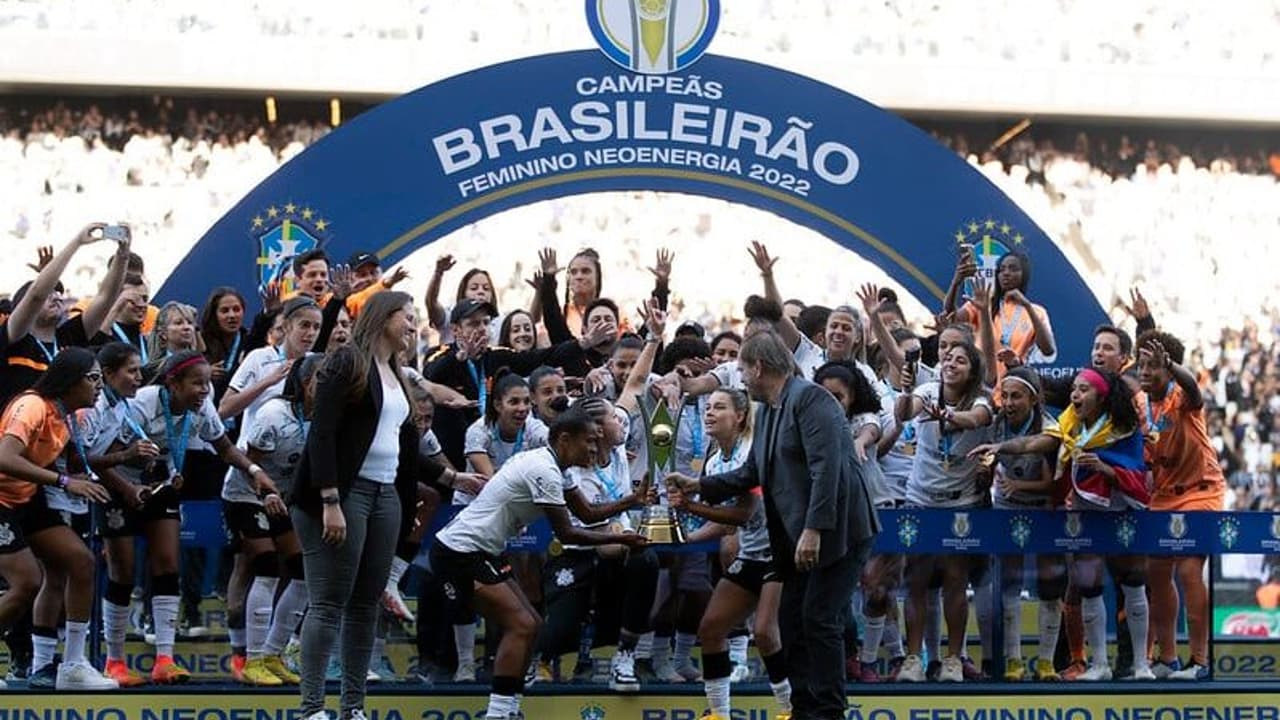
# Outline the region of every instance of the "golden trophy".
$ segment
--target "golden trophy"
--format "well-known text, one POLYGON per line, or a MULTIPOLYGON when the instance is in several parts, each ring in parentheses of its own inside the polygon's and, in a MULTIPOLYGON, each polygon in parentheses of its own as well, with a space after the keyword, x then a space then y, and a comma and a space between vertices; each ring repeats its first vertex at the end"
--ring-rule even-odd
MULTIPOLYGON (((650 483, 655 484, 663 482, 666 475, 675 471, 675 444, 677 420, 673 418, 664 401, 654 402, 646 398, 641 401, 641 416, 645 423, 650 483)), ((638 532, 652 544, 679 544, 685 541, 684 531, 674 509, 662 504, 645 506, 638 532)))

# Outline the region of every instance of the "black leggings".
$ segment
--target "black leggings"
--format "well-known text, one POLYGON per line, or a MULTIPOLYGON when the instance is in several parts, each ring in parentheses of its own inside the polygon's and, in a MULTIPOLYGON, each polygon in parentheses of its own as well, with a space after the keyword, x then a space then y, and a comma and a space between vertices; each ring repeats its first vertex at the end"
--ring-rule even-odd
POLYGON ((638 635, 649 631, 649 616, 657 583, 658 565, 656 556, 651 549, 643 552, 630 552, 626 560, 608 560, 599 558, 594 551, 570 551, 549 561, 544 571, 546 591, 546 616, 535 646, 539 657, 548 660, 558 655, 576 650, 582 626, 594 607, 596 611, 594 645, 611 645, 616 643, 622 629, 638 635))

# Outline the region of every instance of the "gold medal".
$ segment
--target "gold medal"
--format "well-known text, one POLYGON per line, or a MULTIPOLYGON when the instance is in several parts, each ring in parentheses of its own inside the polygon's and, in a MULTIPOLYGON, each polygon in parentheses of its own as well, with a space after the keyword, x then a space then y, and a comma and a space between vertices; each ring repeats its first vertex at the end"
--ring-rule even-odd
POLYGON ((548 546, 548 553, 553 557, 558 557, 563 553, 564 549, 563 545, 558 538, 553 538, 548 546))
POLYGON ((690 467, 694 475, 701 475, 704 465, 704 459, 699 457, 691 460, 690 467))

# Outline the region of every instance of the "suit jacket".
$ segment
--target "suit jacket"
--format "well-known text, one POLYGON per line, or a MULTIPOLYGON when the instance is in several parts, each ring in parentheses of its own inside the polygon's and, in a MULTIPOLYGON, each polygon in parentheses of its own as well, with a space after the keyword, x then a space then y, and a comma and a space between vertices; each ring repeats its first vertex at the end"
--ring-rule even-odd
MULTIPOLYGON (((313 418, 303 454, 297 467, 290 503, 312 513, 320 511, 320 489, 336 487, 343 498, 347 495, 374 440, 383 403, 382 382, 375 362, 370 364, 366 391, 357 398, 351 398, 354 348, 343 348, 328 356, 318 373, 313 418)), ((399 431, 399 459, 395 484, 401 504, 402 516, 401 534, 411 527, 417 501, 419 435, 410 414, 399 431)))
POLYGON ((820 530, 819 566, 828 566, 876 535, 880 528, 878 517, 865 486, 862 467, 857 459, 844 413, 837 400, 822 387, 796 376, 788 379, 776 407, 765 406, 756 416, 752 452, 742 467, 727 473, 704 477, 701 481, 702 496, 712 503, 762 485, 774 563, 783 574, 794 572, 794 550, 804 528, 820 530))

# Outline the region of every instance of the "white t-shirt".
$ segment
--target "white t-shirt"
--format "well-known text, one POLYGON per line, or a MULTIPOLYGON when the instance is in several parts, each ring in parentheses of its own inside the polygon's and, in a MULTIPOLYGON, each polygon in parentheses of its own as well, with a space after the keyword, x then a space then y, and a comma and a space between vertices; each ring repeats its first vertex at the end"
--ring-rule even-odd
POLYGON ((514 456, 493 476, 471 503, 461 510, 437 536, 437 540, 453 551, 462 553, 481 552, 496 556, 502 553, 508 540, 518 535, 524 527, 536 521, 544 512, 539 506, 564 506, 564 477, 550 448, 540 448, 514 456))
MULTIPOLYGON (((230 380, 228 388, 237 392, 243 392, 254 386, 287 361, 282 350, 268 346, 256 349, 246 355, 230 380)), ((287 378, 283 378, 266 389, 245 408, 242 417, 242 427, 247 427, 252 421, 259 409, 269 400, 281 396, 287 378)), ((244 450, 243 442, 237 445, 244 450)))
POLYGON ((795 349, 793 354, 801 376, 807 379, 812 379, 816 370, 827 362, 825 350, 808 338, 801 335, 800 341, 795 349))
MULTIPOLYGON (((737 532, 739 543, 738 558, 757 561, 770 561, 772 556, 767 527, 767 520, 761 488, 755 488, 752 492, 756 497, 754 509, 746 525, 739 528, 737 532)), ((732 450, 730 456, 726 458, 718 447, 713 450, 707 461, 704 475, 715 475, 729 472, 743 466, 750 456, 753 444, 740 438, 732 450)), ((738 498, 730 499, 726 504, 733 505, 739 502, 738 498)))
MULTIPOLYGON (((624 446, 617 446, 610 452, 610 461, 607 466, 590 468, 573 466, 564 472, 564 489, 565 495, 574 490, 579 490, 589 504, 595 505, 616 501, 626 496, 631 490, 630 470, 624 446)), ((632 519, 626 512, 616 517, 590 524, 583 522, 575 516, 570 517, 575 526, 587 528, 597 528, 617 522, 621 524, 624 530, 633 530, 632 519)))
POLYGON ((358 473, 359 477, 383 484, 394 484, 399 463, 399 443, 400 429, 409 416, 410 409, 408 400, 399 381, 393 377, 389 380, 382 379, 382 389, 383 401, 374 438, 358 473))
MULTIPOLYGON (((168 417, 161 399, 162 387, 153 385, 141 388, 130 404, 137 426, 126 423, 120 427, 118 440, 126 446, 141 438, 137 436, 136 430, 140 430, 161 450, 151 471, 144 480, 143 468, 126 465, 119 466, 121 473, 132 482, 139 484, 149 484, 155 481, 171 478, 177 471, 170 454, 167 426, 171 422, 175 434, 181 433, 184 422, 182 417, 168 417)), ((197 410, 186 413, 187 438, 198 438, 212 444, 225 436, 224 428, 212 401, 212 396, 208 396, 197 410)))
POLYGON ((737 360, 732 360, 721 364, 710 371, 710 374, 718 380, 720 388, 741 390, 745 391, 745 385, 743 381, 740 366, 737 360))
MULTIPOLYGON (((483 417, 475 421, 468 427, 464 441, 464 454, 484 453, 489 456, 495 472, 499 470, 514 456, 525 451, 543 447, 548 444, 549 430, 547 425, 530 414, 514 440, 510 442, 503 439, 497 429, 486 425, 483 417)), ((462 491, 455 491, 452 503, 456 505, 466 505, 473 501, 475 496, 462 491)), ((466 472, 476 472, 476 469, 468 457, 466 465, 466 472)))
MULTIPOLYGON (((940 423, 922 415, 917 418, 917 444, 911 473, 906 490, 907 501, 915 506, 944 508, 974 506, 986 500, 979 491, 976 481, 980 460, 968 457, 969 451, 981 444, 989 442, 992 435, 991 426, 965 430, 950 430, 944 437, 940 431, 940 423)), ((929 402, 937 402, 939 387, 938 383, 930 383, 916 388, 913 395, 929 402)), ((974 402, 973 407, 991 407, 989 400, 981 396, 974 402)))
MULTIPOLYGON (((292 403, 280 398, 276 398, 263 405, 255 415, 253 422, 242 428, 241 440, 246 445, 266 454, 258 463, 280 491, 286 495, 291 491, 294 472, 305 448, 309 423, 297 417, 292 403)), ((222 499, 231 502, 261 504, 250 478, 235 467, 229 469, 221 495, 222 499)))
POLYGON ((419 455, 425 457, 432 457, 443 452, 442 447, 438 439, 433 430, 428 430, 426 434, 422 436, 419 445, 419 455))

